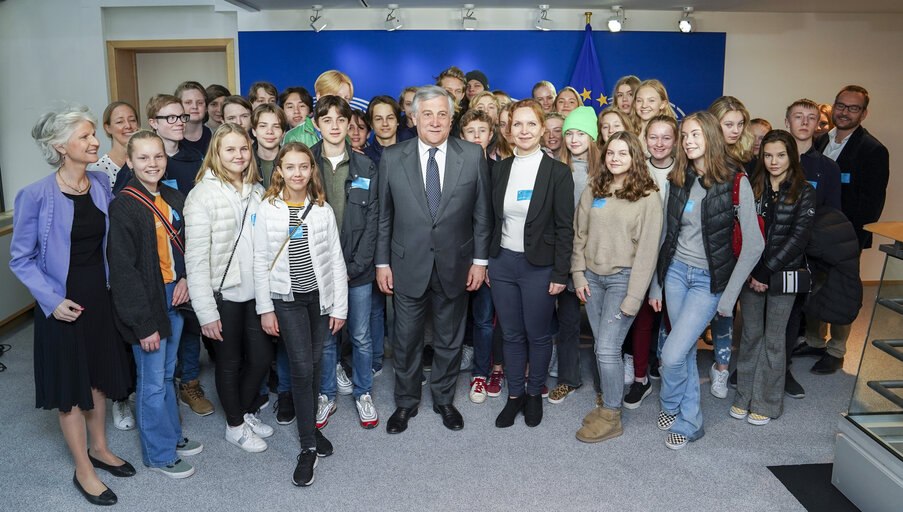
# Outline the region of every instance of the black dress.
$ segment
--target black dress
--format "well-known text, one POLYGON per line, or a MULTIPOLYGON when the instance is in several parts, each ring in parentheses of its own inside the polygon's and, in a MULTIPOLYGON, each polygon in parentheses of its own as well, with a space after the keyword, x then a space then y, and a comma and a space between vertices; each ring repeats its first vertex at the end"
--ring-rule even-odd
POLYGON ((36 407, 69 412, 74 405, 83 410, 91 410, 94 406, 91 388, 96 388, 112 399, 125 398, 131 381, 129 365, 124 345, 114 326, 103 255, 103 242, 106 230, 106 217, 97 207, 89 194, 77 195, 63 194, 74 202, 74 215, 71 233, 70 263, 66 286, 66 297, 85 308, 75 322, 61 322, 52 316, 46 318, 40 308, 35 308, 35 338, 34 347, 36 407))

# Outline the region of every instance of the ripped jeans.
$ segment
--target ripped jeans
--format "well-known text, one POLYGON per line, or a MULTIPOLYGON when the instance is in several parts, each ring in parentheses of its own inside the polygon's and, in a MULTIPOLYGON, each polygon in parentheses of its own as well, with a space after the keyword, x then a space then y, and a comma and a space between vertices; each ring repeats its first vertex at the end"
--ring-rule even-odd
POLYGON ((621 349, 628 331, 635 317, 623 314, 620 310, 620 306, 626 296, 631 269, 626 268, 614 274, 608 275, 598 275, 589 270, 583 271, 589 285, 589 296, 585 306, 589 322, 594 336, 596 357, 603 397, 603 408, 620 410, 624 393, 623 361, 621 355, 621 349))

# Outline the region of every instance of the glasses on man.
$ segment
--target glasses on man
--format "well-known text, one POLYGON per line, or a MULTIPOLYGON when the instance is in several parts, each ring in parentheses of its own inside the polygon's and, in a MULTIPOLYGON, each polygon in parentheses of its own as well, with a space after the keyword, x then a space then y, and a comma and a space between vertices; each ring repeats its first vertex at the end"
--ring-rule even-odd
POLYGON ((849 105, 839 102, 835 102, 833 107, 835 111, 841 111, 845 110, 851 113, 855 114, 861 112, 864 106, 858 105, 849 105))
POLYGON ((154 116, 156 120, 165 120, 169 124, 174 124, 178 121, 180 121, 187 124, 190 119, 190 114, 183 114, 181 115, 154 116))

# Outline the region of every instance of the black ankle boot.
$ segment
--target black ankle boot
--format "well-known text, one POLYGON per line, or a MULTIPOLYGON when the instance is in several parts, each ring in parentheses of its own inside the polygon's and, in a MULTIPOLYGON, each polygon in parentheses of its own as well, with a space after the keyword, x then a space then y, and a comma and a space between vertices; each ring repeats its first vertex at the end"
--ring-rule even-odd
POLYGON ((509 396, 505 406, 498 416, 495 423, 496 427, 501 428, 506 428, 513 425, 516 415, 524 409, 525 394, 513 399, 509 396))
POLYGON ((533 427, 538 426, 541 422, 543 414, 542 403, 542 395, 536 395, 526 394, 526 398, 524 404, 524 412, 525 424, 529 427, 533 427))

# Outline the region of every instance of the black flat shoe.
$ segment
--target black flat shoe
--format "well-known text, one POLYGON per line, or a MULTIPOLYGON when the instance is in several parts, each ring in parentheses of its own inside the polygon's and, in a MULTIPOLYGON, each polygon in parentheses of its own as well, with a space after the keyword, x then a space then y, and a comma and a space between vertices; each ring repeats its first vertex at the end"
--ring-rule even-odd
POLYGON ((105 463, 93 457, 89 452, 88 456, 94 468, 105 470, 115 477, 130 477, 136 475, 136 469, 129 463, 123 460, 123 464, 118 466, 113 466, 105 463))
POLYGON ((525 394, 514 398, 509 397, 503 409, 496 418, 495 425, 499 428, 506 428, 512 426, 517 415, 524 407, 525 394))
POLYGON ((463 419, 459 411, 451 403, 446 405, 434 405, 433 410, 442 417, 443 425, 450 430, 457 431, 463 429, 463 419))
POLYGON ((416 416, 418 412, 418 408, 410 408, 398 407, 386 423, 386 429, 388 434, 397 434, 407 430, 408 420, 411 418, 416 416))
POLYGON ((813 347, 804 342, 794 348, 791 353, 791 357, 823 357, 826 353, 826 347, 813 347))
POLYGON ((844 359, 835 357, 825 353, 812 367, 811 372, 815 374, 825 375, 834 373, 838 370, 843 368, 844 359))
POLYGON ((526 398, 524 404, 524 416, 525 424, 529 427, 533 427, 538 426, 541 422, 543 416, 542 395, 537 395, 525 394, 526 398))
POLYGON ((85 498, 89 502, 95 505, 104 506, 108 506, 116 504, 118 501, 116 494, 108 488, 99 495, 96 496, 88 493, 79 482, 75 474, 73 474, 73 482, 75 486, 85 498))

